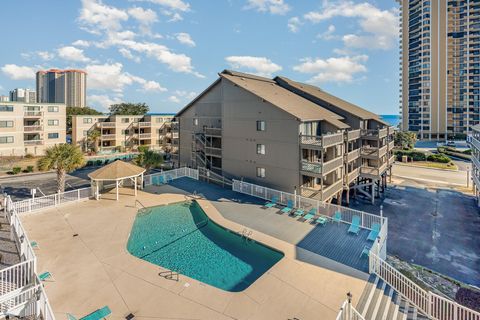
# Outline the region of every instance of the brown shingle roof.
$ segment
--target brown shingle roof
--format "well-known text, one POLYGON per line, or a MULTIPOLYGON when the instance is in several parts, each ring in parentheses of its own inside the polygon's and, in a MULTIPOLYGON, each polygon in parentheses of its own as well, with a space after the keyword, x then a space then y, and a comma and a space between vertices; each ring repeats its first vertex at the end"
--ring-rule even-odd
POLYGON ((302 121, 307 121, 322 120, 330 123, 340 129, 349 128, 347 124, 341 121, 343 117, 324 108, 280 86, 274 81, 270 79, 243 73, 226 70, 219 74, 221 77, 230 81, 239 87, 252 93, 277 107, 294 116, 302 121))
POLYGON ((347 112, 359 118, 364 120, 373 119, 382 122, 377 114, 371 112, 356 105, 339 98, 328 93, 315 86, 307 84, 294 81, 288 78, 278 76, 274 80, 279 80, 284 82, 288 85, 296 89, 323 101, 347 112))
POLYGON ((124 162, 120 160, 116 160, 116 161, 109 164, 95 171, 88 174, 88 178, 89 177, 94 180, 102 180, 111 181, 131 177, 137 176, 147 171, 143 168, 129 163, 124 162))

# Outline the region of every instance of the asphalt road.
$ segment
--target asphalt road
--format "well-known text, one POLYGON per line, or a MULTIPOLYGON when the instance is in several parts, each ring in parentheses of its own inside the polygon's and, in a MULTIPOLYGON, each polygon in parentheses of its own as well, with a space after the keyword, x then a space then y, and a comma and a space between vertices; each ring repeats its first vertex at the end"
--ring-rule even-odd
MULTIPOLYGON (((428 185, 437 184, 443 186, 466 187, 467 181, 467 174, 466 167, 462 170, 454 171, 433 169, 420 167, 411 166, 395 163, 393 166, 392 174, 400 178, 412 179, 418 181, 423 182, 428 185)), ((470 185, 471 187, 471 180, 470 185)))

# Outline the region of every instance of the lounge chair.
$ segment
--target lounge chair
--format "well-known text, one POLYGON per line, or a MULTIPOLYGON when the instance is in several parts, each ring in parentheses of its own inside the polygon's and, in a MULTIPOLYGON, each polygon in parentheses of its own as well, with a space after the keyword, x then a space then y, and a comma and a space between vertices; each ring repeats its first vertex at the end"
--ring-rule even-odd
POLYGON ((342 215, 340 211, 339 211, 335 212, 335 213, 333 217, 333 221, 338 223, 338 224, 340 223, 342 219, 342 215))
POLYGON ((95 311, 79 319, 78 319, 74 316, 71 314, 67 313, 67 316, 68 320, 97 320, 104 319, 111 314, 111 309, 107 306, 102 307, 102 308, 95 311))
POLYGON ((162 176, 159 176, 158 178, 158 182, 159 186, 161 184, 165 184, 165 178, 162 174, 162 176))
POLYGON ((37 242, 35 241, 31 241, 30 244, 33 250, 34 249, 39 249, 39 246, 37 242))
POLYGON ((266 208, 271 208, 275 206, 276 206, 278 199, 278 197, 274 196, 271 201, 266 203, 264 206, 266 208))
POLYGON ((371 247, 370 247, 366 245, 365 245, 362 250, 360 257, 366 256, 367 258, 369 255, 369 253, 371 249, 371 247))
POLYGON ((38 277, 41 281, 45 281, 49 279, 53 280, 53 275, 49 272, 48 271, 41 273, 38 277))
POLYGON ((296 217, 299 217, 304 215, 305 213, 305 211, 304 210, 299 208, 300 209, 298 209, 292 214, 296 217))
POLYGON ((355 215, 352 219, 352 222, 348 230, 348 233, 353 233, 357 235, 359 235, 358 234, 360 230, 360 217, 355 215))
POLYGON ((286 213, 290 213, 294 208, 293 209, 294 205, 294 204, 292 200, 288 200, 287 202, 287 206, 280 210, 281 214, 286 213))
POLYGON ((320 226, 325 226, 327 224, 328 220, 328 218, 324 216, 321 216, 316 219, 315 220, 316 223, 322 225, 320 226))
POLYGON ((317 209, 313 208, 304 216, 300 218, 302 219, 298 219, 301 220, 302 222, 307 221, 308 221, 314 218, 316 214, 316 210, 317 209))
POLYGON ((375 241, 379 234, 380 230, 380 224, 374 223, 372 226, 372 228, 367 238, 367 240, 371 241, 375 241))

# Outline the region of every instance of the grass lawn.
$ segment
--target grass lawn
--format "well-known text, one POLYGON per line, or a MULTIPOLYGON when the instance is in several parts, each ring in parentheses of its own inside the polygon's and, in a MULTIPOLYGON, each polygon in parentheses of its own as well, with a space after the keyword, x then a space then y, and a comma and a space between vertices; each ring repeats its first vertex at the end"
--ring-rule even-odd
POLYGON ((416 161, 412 162, 408 162, 407 165, 417 166, 422 167, 434 168, 448 170, 458 170, 458 167, 453 163, 452 162, 448 163, 444 163, 425 161, 416 161))

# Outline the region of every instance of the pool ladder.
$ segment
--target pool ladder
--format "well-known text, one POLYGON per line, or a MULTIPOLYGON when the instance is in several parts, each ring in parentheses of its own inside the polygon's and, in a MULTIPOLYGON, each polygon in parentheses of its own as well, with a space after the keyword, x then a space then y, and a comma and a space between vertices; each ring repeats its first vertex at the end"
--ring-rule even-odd
POLYGON ((163 271, 159 273, 159 276, 163 277, 168 280, 173 280, 178 282, 179 280, 179 273, 171 270, 166 270, 168 271, 163 271))
POLYGON ((250 240, 252 240, 251 237, 253 233, 252 230, 247 230, 249 229, 245 228, 240 232, 239 231, 239 235, 247 241, 250 240))

